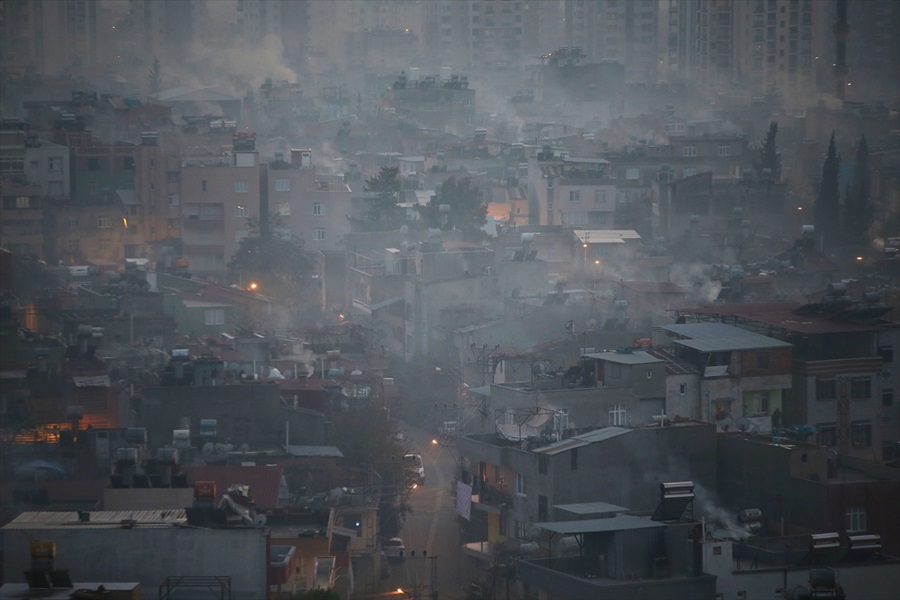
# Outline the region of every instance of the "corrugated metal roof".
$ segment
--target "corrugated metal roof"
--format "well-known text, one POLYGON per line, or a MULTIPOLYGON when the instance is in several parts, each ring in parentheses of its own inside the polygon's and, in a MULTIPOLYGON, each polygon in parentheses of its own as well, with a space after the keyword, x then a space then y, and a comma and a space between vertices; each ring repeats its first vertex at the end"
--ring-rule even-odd
POLYGON ((791 347, 790 343, 721 323, 687 323, 661 326, 664 330, 689 339, 673 340, 674 344, 692 348, 702 352, 710 352, 736 350, 769 349, 774 348, 791 347))
POLYGON ((344 458, 343 454, 337 447, 331 446, 293 445, 288 445, 288 454, 297 457, 325 457, 344 458))
POLYGON ((545 530, 561 534, 575 534, 609 532, 640 529, 665 527, 664 523, 654 521, 644 518, 626 515, 620 515, 616 517, 570 521, 540 523, 536 524, 545 530))
POLYGON ((625 512, 629 510, 628 508, 604 502, 587 502, 585 503, 578 503, 555 505, 555 508, 576 514, 587 514, 608 513, 625 512))
POLYGON ((605 427, 582 434, 574 436, 534 450, 534 452, 549 455, 553 455, 590 444, 610 439, 631 432, 629 429, 618 427, 605 427))
POLYGON ((179 524, 186 523, 186 515, 184 509, 169 509, 165 510, 117 511, 89 511, 90 517, 88 521, 80 520, 78 511, 42 511, 26 512, 21 514, 3 528, 6 529, 39 529, 65 527, 94 528, 121 528, 123 521, 134 521, 136 527, 148 527, 159 526, 168 527, 179 524))
POLYGON ((640 364, 653 364, 666 362, 662 359, 651 355, 644 351, 633 351, 629 352, 605 352, 585 354, 582 356, 615 363, 631 365, 640 364))

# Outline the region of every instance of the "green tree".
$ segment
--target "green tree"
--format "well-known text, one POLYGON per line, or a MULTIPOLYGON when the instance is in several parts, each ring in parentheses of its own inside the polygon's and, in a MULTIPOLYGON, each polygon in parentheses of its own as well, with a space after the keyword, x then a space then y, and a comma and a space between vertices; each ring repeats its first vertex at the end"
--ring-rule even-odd
POLYGON ((771 121, 764 143, 759 152, 759 161, 754 163, 758 177, 767 179, 776 182, 780 180, 782 168, 781 153, 777 150, 776 139, 778 128, 777 122, 771 121))
MULTIPOLYGON (((230 279, 246 289, 254 288, 260 293, 279 300, 288 306, 295 309, 305 304, 315 305, 319 282, 312 277, 315 271, 315 257, 305 249, 303 240, 292 236, 270 235, 259 231, 259 223, 250 221, 250 227, 257 230, 256 235, 251 235, 241 240, 238 248, 228 265, 230 279)), ((269 224, 268 232, 279 230, 277 219, 269 224)))
POLYGON ((868 147, 865 135, 858 142, 854 177, 849 192, 845 197, 844 218, 844 231, 846 243, 858 248, 864 247, 869 241, 869 230, 872 224, 873 208, 870 198, 871 179, 868 147))
POLYGON ((428 226, 445 230, 457 229, 469 235, 480 237, 484 235, 482 228, 486 224, 487 207, 480 189, 474 186, 469 178, 457 180, 455 176, 451 176, 443 182, 427 206, 418 207, 428 226))
POLYGON ((403 212, 398 205, 401 187, 401 182, 399 176, 399 168, 385 166, 380 169, 378 174, 365 180, 364 187, 367 207, 364 220, 352 219, 357 229, 367 231, 383 231, 397 229, 405 220, 403 212))
POLYGON ((840 199, 839 176, 841 157, 836 151, 834 133, 832 133, 823 167, 818 196, 814 208, 815 223, 817 232, 826 244, 836 245, 838 233, 840 232, 839 222, 840 216, 840 199))
POLYGON ((291 596, 291 600, 341 600, 341 595, 334 590, 318 588, 295 594, 291 596))
POLYGON ((154 57, 153 63, 148 73, 148 87, 150 96, 154 97, 158 95, 161 90, 161 73, 160 64, 158 58, 154 57))

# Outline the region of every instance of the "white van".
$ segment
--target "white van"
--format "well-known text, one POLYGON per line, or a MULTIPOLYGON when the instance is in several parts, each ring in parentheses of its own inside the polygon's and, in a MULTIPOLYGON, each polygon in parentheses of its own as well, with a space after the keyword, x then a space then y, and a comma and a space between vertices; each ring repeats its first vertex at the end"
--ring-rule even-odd
POLYGON ((418 485, 424 485, 425 481, 425 473, 423 460, 420 454, 404 454, 404 466, 414 483, 418 485))

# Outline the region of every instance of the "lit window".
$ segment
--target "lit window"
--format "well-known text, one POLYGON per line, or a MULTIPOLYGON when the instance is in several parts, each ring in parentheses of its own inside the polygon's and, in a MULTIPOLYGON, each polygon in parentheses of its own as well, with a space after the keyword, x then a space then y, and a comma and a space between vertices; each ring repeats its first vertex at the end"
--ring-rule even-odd
POLYGON ((287 178, 280 178, 275 180, 275 191, 280 192, 285 192, 290 191, 291 187, 291 180, 287 178))

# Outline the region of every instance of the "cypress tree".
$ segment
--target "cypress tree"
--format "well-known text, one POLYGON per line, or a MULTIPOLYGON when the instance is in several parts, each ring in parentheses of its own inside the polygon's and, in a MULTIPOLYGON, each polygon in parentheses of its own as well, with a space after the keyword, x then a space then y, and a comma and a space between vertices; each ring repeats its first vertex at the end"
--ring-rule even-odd
POLYGON ((814 208, 816 229, 819 236, 823 239, 824 243, 834 247, 838 242, 837 237, 840 230, 839 222, 840 218, 840 199, 839 176, 841 157, 837 154, 835 145, 834 132, 832 132, 827 153, 823 166, 818 196, 814 208))

